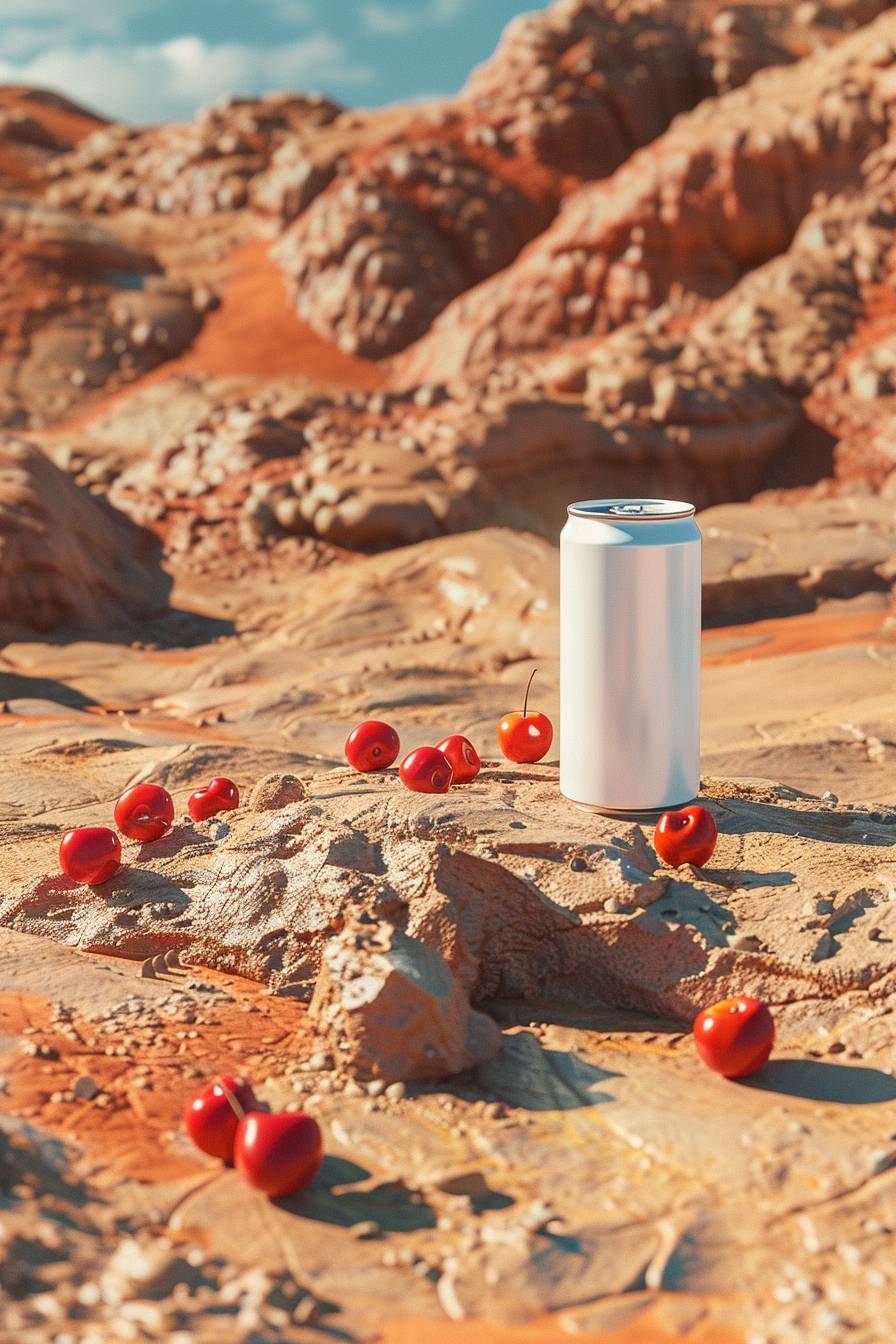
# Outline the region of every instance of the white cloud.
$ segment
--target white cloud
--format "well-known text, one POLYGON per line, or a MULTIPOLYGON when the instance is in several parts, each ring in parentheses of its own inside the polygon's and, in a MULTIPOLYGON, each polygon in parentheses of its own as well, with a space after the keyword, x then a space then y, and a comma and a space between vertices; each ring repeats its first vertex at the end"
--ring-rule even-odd
POLYGON ((313 9, 308 0, 274 0, 274 7, 277 17, 282 21, 288 23, 305 23, 310 21, 313 16, 313 9))
POLYGON ((85 47, 59 46, 40 51, 24 61, 0 59, 0 81, 28 84, 55 90, 108 115, 139 122, 192 115, 196 108, 229 93, 259 93, 272 88, 306 90, 366 82, 373 74, 367 67, 351 63, 341 43, 325 33, 313 33, 292 42, 258 46, 241 43, 211 44, 199 36, 185 34, 157 44, 96 43, 85 47))
POLYGON ((431 0, 430 11, 435 22, 449 22, 461 16, 471 6, 471 0, 431 0))
POLYGON ((470 6, 472 0, 429 0, 428 4, 414 10, 394 9, 376 0, 369 0, 361 6, 361 14, 364 25, 369 32, 384 36, 403 36, 436 25, 449 23, 460 17, 470 6))
POLYGON ((419 16, 407 11, 394 10, 373 0, 372 2, 363 4, 361 11, 364 24, 368 31, 385 36, 402 36, 413 31, 420 24, 419 16))

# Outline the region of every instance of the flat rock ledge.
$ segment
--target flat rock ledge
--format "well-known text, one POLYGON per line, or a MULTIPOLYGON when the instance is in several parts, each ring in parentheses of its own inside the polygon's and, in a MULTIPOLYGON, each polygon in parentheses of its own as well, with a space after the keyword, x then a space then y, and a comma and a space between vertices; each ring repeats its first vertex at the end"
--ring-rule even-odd
POLYGON ((306 793, 268 779, 253 805, 196 826, 185 817, 163 841, 151 846, 126 845, 122 870, 101 888, 77 887, 55 870, 57 831, 22 823, 2 844, 31 846, 43 875, 7 888, 0 899, 0 923, 86 949, 141 959, 176 949, 182 961, 246 974, 283 993, 311 999, 327 943, 358 915, 370 916, 438 951, 473 1004, 494 1000, 553 1001, 578 1007, 605 1004, 690 1020, 705 1003, 733 992, 755 993, 774 1003, 836 997, 851 989, 882 997, 895 985, 892 950, 896 929, 896 810, 851 809, 766 782, 704 779, 702 800, 715 814, 721 837, 710 867, 672 871, 659 861, 651 845, 652 826, 583 813, 560 798, 556 766, 510 767, 488 762, 478 780, 439 797, 404 791, 393 771, 370 777, 339 769, 304 780, 306 793))

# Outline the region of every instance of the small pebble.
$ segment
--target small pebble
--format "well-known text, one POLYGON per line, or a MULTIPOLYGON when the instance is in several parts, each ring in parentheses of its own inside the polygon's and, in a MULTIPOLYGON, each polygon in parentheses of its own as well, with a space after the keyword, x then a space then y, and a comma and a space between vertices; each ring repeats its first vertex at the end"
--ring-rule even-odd
POLYGON ((384 1080, 380 1079, 375 1079, 368 1083, 366 1090, 367 1095, 374 1098, 379 1097, 385 1092, 387 1086, 384 1080))
POLYGON ((377 1238, 380 1234, 380 1227, 374 1220, 366 1220, 355 1224, 350 1227, 351 1234, 355 1239, 362 1240, 367 1240, 377 1238))
POLYGON ((383 1095, 392 1100, 400 1100, 406 1096, 407 1089, 404 1082, 398 1081, 387 1086, 383 1095))
POLYGON ((313 1324, 318 1318, 320 1314, 320 1303, 310 1294, 304 1297, 292 1311, 292 1321, 297 1324, 313 1324))

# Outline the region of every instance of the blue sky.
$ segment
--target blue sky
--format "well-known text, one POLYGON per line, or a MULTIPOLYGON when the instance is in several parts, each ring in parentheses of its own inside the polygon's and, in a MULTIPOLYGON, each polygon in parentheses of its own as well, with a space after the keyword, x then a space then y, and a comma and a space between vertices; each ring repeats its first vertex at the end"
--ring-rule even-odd
POLYGON ((55 89, 110 116, 140 122, 187 116, 224 93, 256 93, 271 89, 318 89, 352 105, 372 105, 457 91, 471 68, 491 53, 506 22, 515 14, 540 6, 509 0, 236 0, 0 0, 0 82, 34 84, 55 89))

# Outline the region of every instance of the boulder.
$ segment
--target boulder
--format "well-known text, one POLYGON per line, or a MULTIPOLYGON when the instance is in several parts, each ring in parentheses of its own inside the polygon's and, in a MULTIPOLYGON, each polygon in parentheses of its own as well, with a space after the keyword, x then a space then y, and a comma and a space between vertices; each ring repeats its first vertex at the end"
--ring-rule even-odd
POLYGON ((501 1048, 501 1031, 489 1017, 472 1009, 466 992, 439 951, 383 922, 353 920, 323 948, 321 966, 310 1009, 321 1042, 331 1044, 340 1061, 358 1075, 388 1082, 445 1078, 493 1058, 501 1048))

